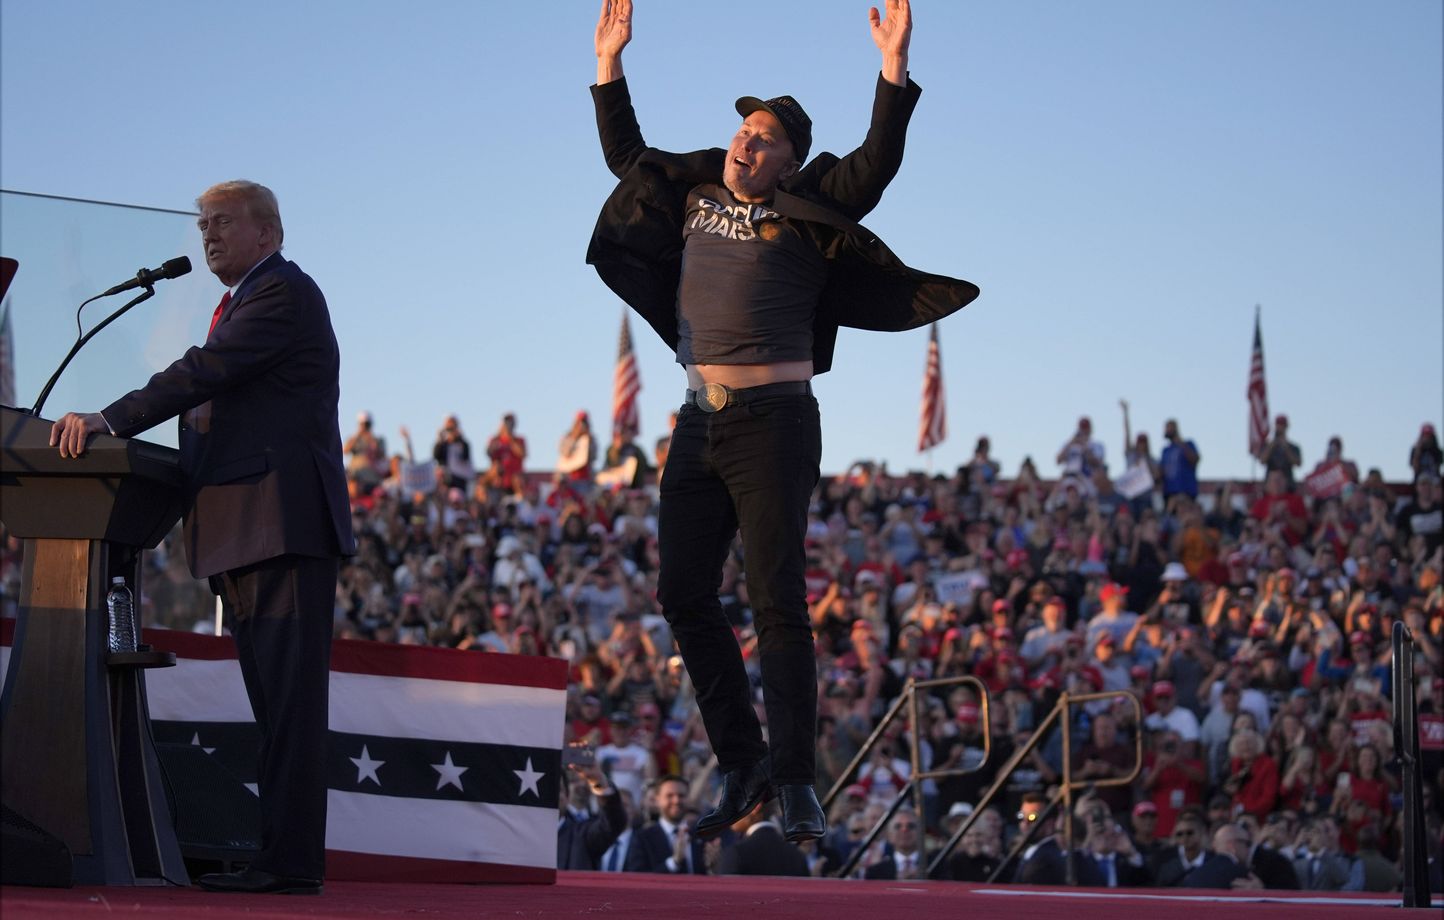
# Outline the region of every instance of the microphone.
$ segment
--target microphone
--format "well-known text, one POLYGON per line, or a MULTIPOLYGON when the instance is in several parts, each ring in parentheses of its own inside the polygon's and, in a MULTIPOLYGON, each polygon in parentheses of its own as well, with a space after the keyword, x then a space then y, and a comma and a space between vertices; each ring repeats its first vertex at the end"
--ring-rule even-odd
POLYGON ((140 269, 136 276, 103 292, 100 296, 109 296, 139 287, 150 287, 159 280, 175 278, 189 273, 192 267, 189 258, 182 256, 165 262, 157 269, 140 269))

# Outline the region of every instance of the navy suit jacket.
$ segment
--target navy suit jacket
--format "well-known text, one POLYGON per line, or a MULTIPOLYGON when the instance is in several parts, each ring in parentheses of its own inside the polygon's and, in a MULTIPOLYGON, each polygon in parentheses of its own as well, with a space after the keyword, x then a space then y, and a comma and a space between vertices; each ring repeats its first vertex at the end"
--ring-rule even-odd
POLYGON ((324 557, 355 553, 338 424, 339 352, 324 297, 318 287, 296 264, 275 253, 260 263, 237 289, 204 346, 195 346, 144 385, 101 411, 116 436, 130 437, 182 413, 179 442, 182 468, 187 478, 185 541, 191 574, 204 578, 285 554, 324 557))
POLYGON ((1230 888, 1233 881, 1247 877, 1250 873, 1249 867, 1239 863, 1229 856, 1219 853, 1212 853, 1203 864, 1189 872, 1182 880, 1181 887, 1188 888, 1212 888, 1225 889, 1230 888))
POLYGON ((618 790, 612 789, 608 794, 598 797, 600 812, 582 820, 569 812, 561 816, 558 829, 557 869, 598 870, 603 856, 626 828, 627 817, 618 790))
POLYGON ((1092 858, 1075 849, 1072 853, 1066 856, 1054 837, 1048 837, 1037 845, 1033 853, 1023 860, 1018 867, 1014 882, 1020 884, 1045 885, 1063 885, 1067 883, 1067 858, 1074 860, 1077 884, 1087 887, 1104 887, 1106 883, 1092 858))
MULTIPOLYGON (((652 872, 667 873, 672 871, 666 865, 668 858, 673 855, 673 847, 660 823, 652 822, 634 831, 624 870, 631 872, 652 872)), ((697 874, 707 874, 701 842, 694 837, 689 840, 689 858, 687 866, 678 868, 678 873, 697 874)))

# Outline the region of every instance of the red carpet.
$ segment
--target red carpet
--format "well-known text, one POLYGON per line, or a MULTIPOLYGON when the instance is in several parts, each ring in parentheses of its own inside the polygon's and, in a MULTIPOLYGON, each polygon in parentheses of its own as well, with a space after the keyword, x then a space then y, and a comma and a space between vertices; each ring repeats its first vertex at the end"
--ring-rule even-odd
POLYGON ((175 888, 80 888, 64 890, 11 887, 0 888, 0 917, 9 920, 99 917, 110 913, 165 918, 416 918, 420 920, 587 917, 782 920, 992 920, 1142 920, 1171 915, 1190 920, 1260 920, 1266 918, 1324 920, 1371 917, 1439 916, 1435 911, 1398 912, 1398 895, 1269 895, 1271 900, 1200 891, 1162 893, 1157 889, 1105 890, 1036 889, 929 882, 906 883, 813 879, 668 876, 561 872, 556 885, 424 885, 333 882, 321 897, 229 896, 175 888))

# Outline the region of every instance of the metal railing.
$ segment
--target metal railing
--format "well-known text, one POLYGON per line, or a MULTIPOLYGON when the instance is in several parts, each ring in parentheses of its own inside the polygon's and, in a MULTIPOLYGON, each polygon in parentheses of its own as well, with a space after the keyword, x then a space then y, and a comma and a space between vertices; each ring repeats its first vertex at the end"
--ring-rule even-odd
MULTIPOLYGON (((1141 771, 1143 758, 1143 730, 1141 705, 1137 695, 1127 690, 1074 695, 1064 691, 1024 745, 1016 750, 1000 770, 992 785, 974 805, 974 810, 943 845, 928 866, 929 878, 938 870, 967 832, 1005 788, 1011 776, 1031 753, 1047 738, 1051 730, 1061 721, 1062 737, 1062 780, 1040 817, 1018 841, 994 871, 989 881, 994 881, 1001 870, 1015 860, 1031 840, 1037 829, 1046 823, 1046 818, 1060 803, 1063 807, 1063 849, 1071 854, 1074 848, 1073 817, 1074 791, 1132 784, 1141 771), (1133 706, 1136 728, 1134 741, 1135 753, 1134 764, 1126 776, 1081 780, 1074 779, 1072 763, 1072 728, 1071 707, 1094 701, 1122 697, 1133 706)), ((1076 864, 1071 856, 1066 860, 1068 885, 1076 885, 1076 864)))
POLYGON ((841 792, 850 784, 855 773, 883 737, 891 724, 906 711, 909 725, 911 771, 907 781, 879 819, 852 851, 833 876, 845 877, 855 869, 857 864, 904 802, 911 798, 915 808, 922 812, 922 785, 925 780, 965 775, 982 769, 989 761, 992 749, 990 699, 985 685, 976 676, 961 676, 923 680, 910 679, 848 766, 842 771, 821 802, 826 812, 841 792), (923 769, 919 696, 940 688, 973 684, 978 697, 981 721, 983 753, 982 759, 971 767, 933 770, 923 769))

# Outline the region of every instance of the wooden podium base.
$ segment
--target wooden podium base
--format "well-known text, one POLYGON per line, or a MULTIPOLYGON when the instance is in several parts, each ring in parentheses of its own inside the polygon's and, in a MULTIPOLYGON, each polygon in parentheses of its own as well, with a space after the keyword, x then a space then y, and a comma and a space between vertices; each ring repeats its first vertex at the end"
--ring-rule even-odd
MULTIPOLYGON (((4 807, 63 843, 72 856, 72 883, 105 885, 190 884, 175 834, 149 724, 144 678, 145 669, 174 665, 175 654, 147 649, 113 655, 107 651, 108 620, 104 599, 112 577, 124 576, 140 596, 138 550, 98 540, 74 539, 27 539, 19 609, 12 657, 0 706, 0 797, 4 807)), ((46 884, 10 876, 7 882, 46 884)))

